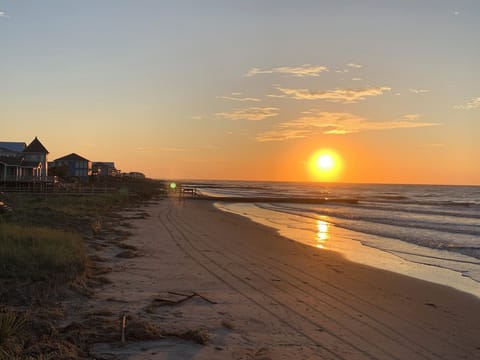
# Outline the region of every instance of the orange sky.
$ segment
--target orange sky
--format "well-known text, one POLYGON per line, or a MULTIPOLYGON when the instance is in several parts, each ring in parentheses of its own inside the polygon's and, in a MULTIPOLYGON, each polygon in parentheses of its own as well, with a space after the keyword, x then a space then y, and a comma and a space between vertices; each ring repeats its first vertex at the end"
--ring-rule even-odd
POLYGON ((185 2, 83 1, 29 1, 0 3, 0 79, 0 141, 30 141, 37 136, 49 150, 51 160, 75 152, 93 161, 114 161, 122 171, 142 171, 149 177, 167 179, 217 179, 303 181, 315 180, 308 170, 307 161, 318 149, 334 149, 343 160, 344 168, 336 181, 378 183, 480 184, 480 148, 478 144, 480 104, 479 76, 480 50, 473 35, 480 32, 480 3, 468 1, 435 1, 435 5, 414 1, 390 2, 321 2, 302 0, 297 2, 279 1, 206 2, 200 5, 185 2))

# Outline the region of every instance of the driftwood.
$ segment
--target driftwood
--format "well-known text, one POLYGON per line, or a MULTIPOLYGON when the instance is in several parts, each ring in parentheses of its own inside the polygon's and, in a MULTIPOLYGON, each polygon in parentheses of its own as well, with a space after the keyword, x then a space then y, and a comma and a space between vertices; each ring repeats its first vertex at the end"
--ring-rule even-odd
POLYGON ((207 298, 206 297, 195 292, 188 294, 181 293, 170 291, 169 290, 168 294, 179 296, 182 296, 182 298, 175 300, 164 298, 156 298, 153 300, 157 306, 176 305, 180 304, 194 297, 198 297, 206 301, 211 304, 217 304, 217 303, 207 298))

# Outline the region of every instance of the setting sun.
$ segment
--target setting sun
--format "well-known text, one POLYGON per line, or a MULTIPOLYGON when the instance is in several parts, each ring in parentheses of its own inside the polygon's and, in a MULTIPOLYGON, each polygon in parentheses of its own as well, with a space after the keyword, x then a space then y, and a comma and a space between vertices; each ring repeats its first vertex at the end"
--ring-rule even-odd
POLYGON ((313 154, 308 162, 308 166, 310 174, 315 180, 320 181, 336 181, 339 177, 343 166, 341 158, 336 152, 329 149, 322 149, 313 154))
POLYGON ((317 163, 318 168, 322 170, 328 170, 332 169, 335 164, 335 163, 332 156, 329 154, 326 154, 322 155, 318 158, 317 163))

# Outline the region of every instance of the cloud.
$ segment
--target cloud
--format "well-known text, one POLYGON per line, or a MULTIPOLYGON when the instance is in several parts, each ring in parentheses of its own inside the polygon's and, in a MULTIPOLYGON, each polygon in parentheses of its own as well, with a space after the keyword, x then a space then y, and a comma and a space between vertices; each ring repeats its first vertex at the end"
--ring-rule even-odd
POLYGON ((389 87, 376 87, 356 89, 340 89, 325 91, 312 91, 305 89, 293 89, 278 87, 276 87, 277 90, 290 97, 299 100, 326 100, 330 102, 355 103, 361 100, 365 100, 367 97, 378 96, 392 89, 389 87))
POLYGON ((479 109, 480 107, 480 97, 476 97, 478 98, 473 98, 468 102, 465 104, 460 105, 456 105, 455 104, 454 109, 461 110, 470 110, 479 109))
POLYGON ((216 115, 220 116, 226 119, 235 120, 241 120, 258 121, 263 120, 267 118, 277 116, 279 108, 269 107, 250 107, 243 109, 237 109, 231 112, 216 113, 216 115))
POLYGON ((406 128, 414 128, 439 125, 435 123, 421 122, 403 119, 388 121, 370 121, 365 118, 350 113, 340 112, 326 112, 318 110, 313 110, 303 113, 304 116, 292 121, 280 123, 275 129, 261 133, 255 139, 260 142, 273 141, 281 141, 291 139, 305 138, 310 136, 323 134, 340 135, 365 131, 380 130, 386 130, 406 128))
POLYGON ((402 117, 406 120, 413 121, 417 120, 422 116, 419 114, 407 114, 402 117))
POLYGON ((460 14, 460 12, 456 10, 452 12, 454 13, 453 14, 456 16, 460 14))
POLYGON ((352 81, 362 81, 363 79, 358 77, 354 77, 353 79, 352 77, 352 81))
POLYGON ((349 63, 345 65, 352 68, 361 68, 364 66, 362 65, 353 63, 349 63))
POLYGON ((152 151, 152 148, 148 147, 139 147, 135 148, 135 151, 140 152, 148 152, 152 151))
POLYGON ((231 96, 218 96, 215 98, 219 99, 235 101, 244 102, 250 101, 255 102, 260 102, 261 100, 257 98, 243 97, 238 97, 243 94, 236 92, 234 93, 232 93, 231 96))
POLYGON ((297 67, 287 67, 289 66, 280 67, 264 70, 257 68, 252 68, 245 76, 250 77, 260 74, 271 74, 276 73, 290 75, 297 77, 308 77, 306 76, 316 77, 320 75, 320 73, 328 71, 328 68, 324 66, 315 66, 307 64, 297 67))
POLYGON ((1 11, 0 12, 0 17, 2 17, 9 18, 9 17, 5 12, 1 11))
POLYGON ((422 94, 430 92, 432 90, 422 89, 410 89, 408 90, 412 93, 418 94, 422 94))

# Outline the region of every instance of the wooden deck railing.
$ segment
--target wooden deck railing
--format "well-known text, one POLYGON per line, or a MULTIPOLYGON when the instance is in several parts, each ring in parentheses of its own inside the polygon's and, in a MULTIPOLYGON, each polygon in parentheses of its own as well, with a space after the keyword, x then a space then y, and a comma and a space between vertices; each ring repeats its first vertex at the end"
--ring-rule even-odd
POLYGON ((10 175, 4 176, 0 175, 0 182, 40 182, 53 183, 57 180, 55 176, 18 176, 10 175))

